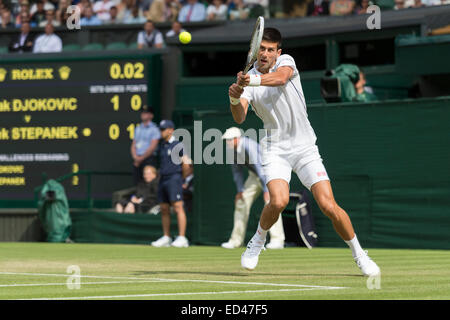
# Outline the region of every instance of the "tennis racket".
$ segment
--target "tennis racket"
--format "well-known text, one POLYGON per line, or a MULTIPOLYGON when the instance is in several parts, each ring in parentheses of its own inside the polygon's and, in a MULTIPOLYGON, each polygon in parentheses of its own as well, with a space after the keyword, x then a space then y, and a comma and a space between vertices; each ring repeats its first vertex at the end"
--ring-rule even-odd
POLYGON ((246 65, 243 72, 244 76, 247 73, 257 59, 258 52, 260 48, 260 45, 262 40, 264 28, 264 19, 261 15, 257 20, 251 37, 250 45, 250 49, 248 53, 246 65))

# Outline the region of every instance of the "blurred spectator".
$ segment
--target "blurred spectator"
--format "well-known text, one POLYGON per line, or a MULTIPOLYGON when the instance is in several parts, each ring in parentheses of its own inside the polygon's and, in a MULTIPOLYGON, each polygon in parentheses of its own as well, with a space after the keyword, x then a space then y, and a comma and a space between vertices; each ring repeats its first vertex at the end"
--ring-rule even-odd
POLYGON ((45 33, 37 37, 34 44, 33 53, 59 52, 63 51, 62 50, 62 42, 61 38, 54 33, 54 28, 52 23, 47 23, 45 27, 45 33))
MULTIPOLYGON (((72 1, 70 0, 60 0, 56 2, 59 3, 55 6, 58 8, 66 8, 70 6, 71 4, 72 6, 72 1)), ((88 0, 89 4, 91 2, 88 0)), ((77 3, 79 3, 78 1, 77 3)))
POLYGON ((369 6, 370 5, 369 0, 360 0, 360 1, 356 6, 355 13, 358 14, 365 14, 367 13, 367 9, 369 6))
POLYGON ((414 3, 412 7, 415 8, 420 8, 425 7, 425 6, 424 2, 423 4, 421 0, 414 0, 414 3))
POLYGON ((145 105, 141 111, 141 124, 135 128, 134 137, 130 150, 133 161, 133 174, 134 184, 137 185, 142 180, 143 168, 147 165, 155 166, 157 162, 156 151, 161 135, 156 124, 152 122, 153 118, 153 110, 145 105))
POLYGON ((117 0, 115 6, 116 4, 116 6, 118 10, 118 16, 119 18, 122 14, 122 11, 125 10, 127 4, 126 3, 127 0, 117 0))
POLYGON ((330 15, 337 16, 347 15, 351 15, 353 13, 355 6, 355 2, 352 0, 334 0, 331 2, 330 9, 330 15))
MULTIPOLYGON (((292 1, 287 2, 284 9, 283 8, 284 14, 283 18, 284 17, 303 17, 307 16, 308 12, 308 4, 309 6, 308 0, 294 1, 290 0, 292 1)), ((255 14, 252 10, 249 17, 253 17, 255 14)))
POLYGON ((38 27, 39 26, 41 22, 46 20, 46 11, 44 8, 44 1, 42 0, 38 0, 36 4, 36 9, 34 12, 31 16, 31 22, 35 23, 38 27))
POLYGON ((32 15, 38 10, 39 2, 42 2, 43 8, 44 11, 51 10, 55 10, 55 6, 49 1, 47 0, 39 0, 31 6, 30 13, 32 15))
MULTIPOLYGON (((125 2, 122 1, 122 2, 117 5, 118 9, 118 19, 122 21, 124 21, 131 18, 129 17, 132 16, 132 11, 133 9, 136 5, 136 0, 124 0, 125 2)), ((140 15, 143 15, 142 10, 139 9, 140 13, 140 15)))
POLYGON ((40 23, 39 26, 40 27, 45 27, 46 24, 49 23, 53 24, 54 27, 58 27, 62 24, 56 19, 55 11, 53 10, 49 10, 45 12, 45 20, 40 23))
POLYGON ((80 19, 80 25, 83 26, 92 26, 101 25, 102 23, 102 21, 97 17, 94 14, 92 6, 87 6, 84 11, 84 17, 80 19))
POLYGON ((20 27, 23 22, 29 22, 31 27, 35 27, 36 25, 36 23, 32 22, 29 10, 29 4, 27 0, 20 2, 19 11, 16 17, 15 21, 15 25, 16 27, 20 27))
POLYGON ((29 11, 29 5, 28 0, 20 0, 13 4, 12 3, 11 12, 13 17, 17 17, 17 16, 21 11, 25 11, 23 7, 26 7, 26 11, 30 12, 29 11))
POLYGON ((110 8, 115 4, 110 0, 98 0, 93 6, 93 11, 96 15, 98 19, 99 19, 104 23, 109 20, 110 20, 110 8))
POLYGON ((395 0, 395 4, 394 9, 396 10, 405 9, 405 0, 395 0))
POLYGON ((373 91, 371 87, 367 87, 366 85, 366 81, 364 73, 361 70, 359 73, 359 77, 358 81, 354 84, 356 95, 355 101, 365 102, 378 100, 378 99, 373 93, 373 91))
POLYGON ((177 36, 182 32, 186 31, 187 30, 183 29, 181 23, 177 21, 174 21, 172 24, 172 28, 166 33, 166 37, 170 37, 177 36))
POLYGON ((112 6, 110 9, 110 20, 106 23, 113 24, 118 24, 122 22, 117 18, 118 12, 118 10, 116 6, 112 6))
MULTIPOLYGON (((66 25, 67 19, 68 19, 70 15, 71 14, 67 13, 67 9, 71 3, 69 0, 60 0, 58 5, 58 9, 55 11, 56 19, 60 24, 61 25, 66 25)), ((82 14, 82 12, 79 13, 82 14)))
POLYGON ((161 48, 164 46, 164 42, 163 37, 160 31, 156 29, 155 28, 153 22, 149 19, 144 25, 144 30, 140 32, 139 32, 137 40, 138 45, 138 49, 149 48, 161 48))
POLYGON ((263 16, 267 18, 269 18, 269 8, 268 10, 269 4, 269 0, 244 0, 244 4, 249 8, 250 8, 249 15, 250 18, 255 18, 259 16, 263 16))
MULTIPOLYGON (((79 0, 81 1, 77 3, 78 8, 79 6, 81 16, 84 16, 84 12, 87 7, 90 6, 91 6, 91 4, 90 0, 79 0)), ((68 0, 63 0, 66 1, 68 0)))
POLYGON ((213 0, 212 2, 207 8, 206 12, 207 16, 207 20, 210 21, 226 20, 227 18, 227 7, 223 2, 223 0, 213 0))
POLYGON ((1 28, 10 28, 15 26, 13 22, 12 23, 11 11, 7 9, 3 9, 1 12, 1 28))
POLYGON ((11 42, 9 46, 9 52, 16 52, 20 53, 25 52, 31 52, 33 48, 33 37, 30 33, 30 24, 26 22, 24 22, 21 26, 21 31, 20 35, 11 42))
POLYGON ((187 0, 187 2, 181 9, 178 18, 179 21, 183 23, 186 22, 193 22, 204 21, 206 18, 206 10, 204 5, 200 3, 199 4, 197 0, 187 0))
POLYGON ((158 187, 159 181, 157 175, 157 171, 155 167, 148 165, 143 168, 143 180, 137 184, 135 193, 128 199, 123 199, 118 203, 116 204, 115 208, 118 213, 145 213, 149 212, 152 208, 158 205, 158 187))
POLYGON ((128 15, 123 21, 123 23, 130 24, 141 24, 145 22, 146 20, 143 15, 142 10, 137 6, 135 6, 132 8, 131 15, 128 15))
MULTIPOLYGON (((66 9, 60 11, 60 12, 59 20, 57 15, 58 22, 61 24, 59 25, 67 25, 67 22, 71 14, 67 11, 67 8, 64 8, 66 9)), ((80 20, 81 22, 81 19, 80 20)))
POLYGON ((140 1, 139 2, 139 6, 142 10, 143 11, 145 16, 147 16, 148 11, 149 11, 152 4, 155 0, 142 0, 140 1))
POLYGON ((55 27, 56 27, 60 26, 60 22, 56 20, 55 11, 53 10, 49 10, 47 11, 46 12, 46 20, 42 21, 39 25, 39 27, 46 27, 44 26, 48 23, 50 23, 55 27))
POLYGON ((327 0, 313 0, 309 2, 307 15, 310 16, 316 16, 329 15, 329 1, 327 0))
POLYGON ((147 14, 147 18, 155 22, 160 22, 175 21, 177 18, 181 8, 181 5, 178 0, 154 0, 151 5, 149 10, 147 14))
POLYGON ((18 28, 20 27, 22 23, 26 23, 27 22, 29 23, 31 27, 36 27, 36 23, 32 22, 30 18, 30 13, 29 15, 28 11, 21 11, 19 15, 19 16, 16 17, 16 22, 15 26, 18 28))
POLYGON ((228 7, 228 12, 230 21, 231 20, 242 20, 247 19, 250 11, 250 7, 249 9, 244 3, 243 0, 230 0, 228 7))
POLYGON ((426 6, 431 6, 444 4, 445 0, 422 0, 421 2, 426 6))

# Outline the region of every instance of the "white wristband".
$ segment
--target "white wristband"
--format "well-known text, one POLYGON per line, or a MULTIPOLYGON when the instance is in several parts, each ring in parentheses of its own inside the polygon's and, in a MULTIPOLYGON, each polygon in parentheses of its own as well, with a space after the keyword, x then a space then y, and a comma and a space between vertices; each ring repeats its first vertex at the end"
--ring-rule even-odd
POLYGON ((260 75, 250 75, 249 78, 250 76, 249 86, 260 86, 261 83, 261 79, 260 75))
POLYGON ((238 98, 236 98, 229 96, 230 102, 232 105, 236 105, 240 103, 240 99, 238 98))

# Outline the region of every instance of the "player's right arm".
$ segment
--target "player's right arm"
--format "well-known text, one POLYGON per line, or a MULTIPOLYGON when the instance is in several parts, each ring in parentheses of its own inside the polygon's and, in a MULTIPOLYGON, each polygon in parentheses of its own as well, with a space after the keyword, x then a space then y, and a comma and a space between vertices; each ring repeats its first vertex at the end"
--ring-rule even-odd
POLYGON ((233 116, 234 121, 239 124, 244 123, 248 109, 249 103, 247 99, 241 97, 242 93, 245 90, 235 83, 229 87, 230 105, 230 109, 233 116), (234 102, 238 102, 235 105, 234 102))

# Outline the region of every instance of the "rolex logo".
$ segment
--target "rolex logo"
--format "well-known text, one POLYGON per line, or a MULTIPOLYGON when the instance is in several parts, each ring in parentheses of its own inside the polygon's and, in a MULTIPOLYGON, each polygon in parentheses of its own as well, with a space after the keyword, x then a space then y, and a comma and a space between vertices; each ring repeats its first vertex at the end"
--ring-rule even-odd
POLYGON ((59 74, 61 79, 63 80, 67 80, 69 77, 71 70, 68 66, 61 66, 63 67, 59 68, 59 74))
POLYGON ((5 79, 6 78, 7 70, 3 68, 0 68, 0 82, 3 82, 5 79))

